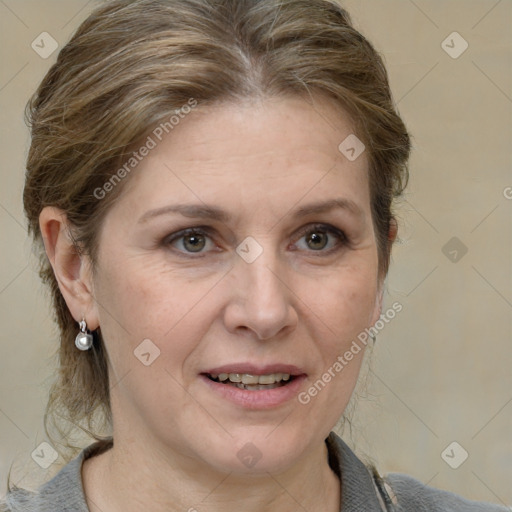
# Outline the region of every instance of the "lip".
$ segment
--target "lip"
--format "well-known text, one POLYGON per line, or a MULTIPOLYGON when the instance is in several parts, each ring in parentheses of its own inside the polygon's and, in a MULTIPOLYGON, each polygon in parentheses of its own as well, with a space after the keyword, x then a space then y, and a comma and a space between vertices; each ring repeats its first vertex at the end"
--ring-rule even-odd
POLYGON ((302 375, 295 377, 288 385, 267 390, 256 390, 252 391, 243 389, 213 381, 204 374, 200 374, 201 381, 205 383, 213 393, 234 404, 241 407, 254 410, 258 409, 261 410, 275 408, 280 406, 292 399, 296 397, 306 376, 302 375))
POLYGON ((251 363, 236 363, 216 367, 201 373, 199 376, 202 382, 216 395, 242 408, 253 410, 263 410, 276 408, 295 398, 298 394, 307 376, 298 366, 277 363, 263 366, 258 366, 251 363), (212 374, 229 373, 244 373, 254 375, 264 375, 274 373, 287 373, 294 377, 289 383, 283 386, 272 389, 264 390, 245 390, 232 386, 213 381, 206 374, 212 374))
POLYGON ((305 374, 303 370, 293 365, 276 363, 262 366, 258 366, 251 363, 234 363, 232 364, 228 364, 207 370, 200 373, 204 374, 237 373, 256 375, 266 375, 274 373, 287 373, 293 376, 297 376, 305 374))

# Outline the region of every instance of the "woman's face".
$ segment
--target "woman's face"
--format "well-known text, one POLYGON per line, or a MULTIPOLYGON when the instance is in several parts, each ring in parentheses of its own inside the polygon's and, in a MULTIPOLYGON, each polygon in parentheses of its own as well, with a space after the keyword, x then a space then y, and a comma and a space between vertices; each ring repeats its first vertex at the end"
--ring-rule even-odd
POLYGON ((131 173, 122 195, 109 212, 100 232, 98 260, 93 282, 94 308, 89 320, 100 325, 110 359, 111 394, 114 419, 114 437, 151 446, 163 457, 178 455, 226 471, 276 471, 290 466, 318 448, 344 411, 356 383, 364 350, 341 366, 335 364, 361 332, 375 322, 380 314, 377 246, 371 216, 366 153, 351 161, 337 148, 353 131, 346 115, 319 98, 314 107, 300 97, 203 108, 199 106, 162 140, 145 157, 131 173), (244 390, 232 381, 256 382, 244 390), (317 382, 316 393, 307 391, 317 382))

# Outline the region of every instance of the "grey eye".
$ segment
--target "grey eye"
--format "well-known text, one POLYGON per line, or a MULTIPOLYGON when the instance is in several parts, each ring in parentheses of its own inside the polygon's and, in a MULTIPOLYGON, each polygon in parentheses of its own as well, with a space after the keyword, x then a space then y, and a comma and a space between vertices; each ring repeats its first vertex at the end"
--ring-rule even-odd
POLYGON ((327 245, 328 241, 328 237, 326 233, 317 230, 306 236, 306 243, 312 244, 308 246, 314 250, 321 250, 327 245))
POLYGON ((191 235, 186 235, 182 237, 183 245, 188 251, 193 252, 200 252, 204 248, 206 244, 205 237, 200 234, 193 234, 191 235))

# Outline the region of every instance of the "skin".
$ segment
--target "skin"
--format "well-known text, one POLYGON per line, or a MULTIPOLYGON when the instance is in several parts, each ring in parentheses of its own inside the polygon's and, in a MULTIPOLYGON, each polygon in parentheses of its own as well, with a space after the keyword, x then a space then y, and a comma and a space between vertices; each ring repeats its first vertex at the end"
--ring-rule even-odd
MULTIPOLYGON (((108 350, 115 447, 83 463, 83 481, 90 511, 138 511, 149 506, 152 511, 297 511, 298 503, 308 511, 339 511, 340 482, 328 465, 325 438, 341 416, 354 390, 363 357, 363 350, 305 406, 295 397, 276 407, 249 409, 230 402, 208 388, 198 374, 220 365, 241 361, 262 365, 278 362, 297 365, 307 376, 299 391, 305 391, 347 350, 359 333, 375 323, 381 312, 383 278, 378 273, 378 254, 371 214, 366 153, 351 163, 337 147, 353 130, 348 115, 318 96, 313 106, 299 96, 196 108, 133 171, 100 229, 98 263, 93 270, 87 256, 77 256, 68 238, 65 214, 52 206, 44 209, 39 219, 46 249, 69 309, 78 323, 84 315, 90 330, 100 327, 108 350), (199 203, 221 207, 233 216, 226 222, 168 214, 138 222, 150 210, 179 203, 199 203), (359 214, 343 209, 294 217, 295 210, 309 203, 343 197, 356 204, 359 214), (254 238, 264 251, 253 263, 246 263, 235 250, 248 235, 254 238), (160 349, 160 356, 146 367, 133 354, 143 339, 149 339, 160 349), (196 226, 209 226, 211 230, 195 247, 188 236, 169 242, 169 235, 196 226), (236 455, 250 441, 262 454, 257 464, 248 469, 236 455), (347 241, 328 231, 324 235, 312 224, 324 224, 344 231, 347 241), (320 239, 309 240, 310 233, 319 233, 320 239)), ((397 230, 392 227, 389 236, 393 241, 397 230)))

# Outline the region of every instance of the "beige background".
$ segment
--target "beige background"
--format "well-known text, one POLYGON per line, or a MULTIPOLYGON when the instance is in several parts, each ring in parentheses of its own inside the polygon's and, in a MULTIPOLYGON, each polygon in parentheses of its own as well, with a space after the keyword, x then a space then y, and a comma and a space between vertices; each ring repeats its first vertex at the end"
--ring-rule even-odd
MULTIPOLYGON (((362 457, 372 457, 382 472, 405 472, 428 484, 463 494, 468 498, 512 504, 512 269, 512 198, 511 152, 512 120, 512 40, 512 0, 348 0, 344 2, 358 26, 385 56, 396 100, 414 138, 410 187, 399 209, 401 243, 395 247, 388 283, 387 307, 398 300, 404 308, 378 337, 366 392, 360 391, 351 431, 343 435, 362 457), (470 455, 458 469, 453 469, 440 457, 444 449, 456 440, 470 455), (470 44, 467 50, 455 60, 440 45, 455 30, 470 44), (466 254, 456 262, 450 261, 442 249, 453 236, 468 248, 466 254)), ((55 332, 38 279, 25 230, 21 199, 24 165, 29 139, 22 117, 24 104, 57 55, 44 60, 31 49, 30 43, 43 31, 49 32, 61 46, 96 3, 83 0, 4 0, 0 2, 1 45, 0 92, 2 157, 0 175, 0 319, 0 467, 1 495, 12 461, 14 482, 24 486, 56 473, 60 459, 44 472, 29 455, 45 439, 42 422, 47 389, 54 371, 55 332)), ((461 452, 457 447, 452 458, 457 460, 461 452)), ((455 51, 461 44, 454 39, 455 51)))

